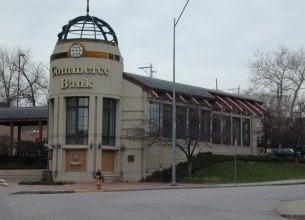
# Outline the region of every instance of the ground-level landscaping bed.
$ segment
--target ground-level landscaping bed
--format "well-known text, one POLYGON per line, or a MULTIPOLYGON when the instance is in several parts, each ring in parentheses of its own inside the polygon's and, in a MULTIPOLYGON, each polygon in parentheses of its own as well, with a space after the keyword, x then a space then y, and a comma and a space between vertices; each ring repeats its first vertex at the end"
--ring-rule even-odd
MULTIPOLYGON (((305 164, 296 163, 292 162, 284 162, 280 163, 270 162, 250 161, 246 162, 242 161, 237 161, 237 181, 240 183, 261 182, 294 179, 305 179, 305 164)), ((204 183, 208 182, 217 183, 233 183, 235 174, 234 173, 234 161, 226 161, 224 162, 216 163, 210 166, 205 169, 197 171, 191 177, 187 177, 183 180, 187 182, 198 183, 204 183)))
POLYGON ((75 184, 74 182, 62 181, 50 181, 52 182, 44 181, 40 181, 42 180, 37 181, 25 180, 27 181, 22 181, 17 184, 22 185, 70 185, 75 184))
MULTIPOLYGON (((299 159, 298 164, 292 159, 279 158, 273 157, 237 156, 237 179, 238 183, 264 182, 271 181, 295 179, 305 179, 305 166, 304 159, 299 159)), ((198 183, 234 183, 234 156, 216 155, 209 153, 200 153, 194 157, 192 161, 192 177, 188 175, 188 163, 179 163, 177 166, 177 182, 198 183)), ((155 172, 142 181, 155 182, 171 182, 171 168, 155 172)))

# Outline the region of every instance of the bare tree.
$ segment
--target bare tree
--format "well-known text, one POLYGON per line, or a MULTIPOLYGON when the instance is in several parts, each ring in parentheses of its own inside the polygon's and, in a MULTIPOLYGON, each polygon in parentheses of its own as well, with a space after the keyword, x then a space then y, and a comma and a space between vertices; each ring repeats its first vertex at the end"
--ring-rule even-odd
MULTIPOLYGON (((162 115, 162 121, 160 121, 160 117, 148 119, 142 119, 140 124, 136 127, 126 129, 122 137, 122 138, 131 140, 135 141, 139 141, 147 147, 164 146, 171 146, 172 140, 172 106, 168 104, 163 104, 160 112, 162 115)), ((179 150, 184 154, 188 164, 188 175, 191 176, 192 174, 192 164, 194 155, 199 147, 199 145, 203 138, 200 133, 200 127, 199 114, 200 108, 195 106, 189 107, 183 106, 177 106, 177 140, 176 145, 179 150)))
POLYGON ((292 93, 292 98, 290 106, 290 116, 293 116, 295 108, 297 107, 298 98, 301 96, 301 91, 305 82, 305 53, 303 48, 301 48, 297 51, 292 51, 289 57, 289 65, 290 73, 288 77, 288 81, 290 82, 292 93))
POLYGON ((36 106, 37 102, 45 103, 46 102, 48 83, 47 74, 47 70, 42 63, 36 64, 32 59, 29 51, 23 51, 19 49, 14 49, 3 46, 0 46, 0 102, 4 102, 5 106, 12 106, 17 99, 23 99, 23 104, 26 104, 26 101, 29 101, 32 106, 36 106), (19 54, 25 54, 20 61, 20 70, 19 67, 19 54), (18 73, 20 78, 18 87, 18 73))
POLYGON ((251 73, 251 77, 250 82, 253 89, 262 93, 273 94, 273 98, 272 103, 267 103, 271 105, 276 104, 276 108, 281 111, 283 107, 284 97, 286 93, 290 88, 290 84, 288 80, 290 72, 289 71, 289 50, 283 47, 279 47, 279 48, 271 53, 269 52, 265 53, 262 51, 257 51, 254 55, 253 59, 249 61, 249 65, 248 66, 251 73), (276 101, 276 103, 273 102, 276 101))
POLYGON ((6 48, 4 47, 0 47, 0 102, 2 102, 7 106, 11 106, 14 101, 16 100, 17 96, 17 72, 14 63, 16 60, 16 52, 11 49, 6 48))
POLYGON ((248 66, 251 73, 250 86, 251 84, 250 94, 264 101, 265 107, 267 111, 264 118, 263 122, 265 142, 272 142, 273 146, 292 145, 297 146, 303 136, 299 132, 300 127, 302 127, 298 121, 302 121, 303 124, 304 113, 302 111, 304 100, 304 93, 302 93, 305 83, 305 53, 303 49, 295 50, 288 49, 284 47, 280 47, 271 52, 265 52, 259 51, 255 53, 253 58, 249 62, 248 66))
POLYGON ((279 114, 283 114, 283 116, 293 116, 295 110, 297 106, 298 99, 301 98, 301 92, 304 88, 305 78, 305 53, 302 47, 297 51, 288 49, 284 47, 280 47, 271 53, 269 52, 265 53, 261 51, 256 52, 252 60, 250 60, 248 65, 251 75, 250 83, 253 92, 263 94, 261 97, 265 97, 265 104, 279 114))
POLYGON ((22 75, 24 78, 24 82, 23 87, 21 93, 23 98, 29 100, 32 106, 36 106, 36 102, 39 101, 44 101, 46 100, 41 100, 38 98, 43 97, 47 97, 48 89, 48 80, 46 76, 46 69, 44 65, 40 63, 37 64, 31 61, 31 57, 29 52, 27 52, 24 58, 24 62, 22 64, 21 71, 22 75))

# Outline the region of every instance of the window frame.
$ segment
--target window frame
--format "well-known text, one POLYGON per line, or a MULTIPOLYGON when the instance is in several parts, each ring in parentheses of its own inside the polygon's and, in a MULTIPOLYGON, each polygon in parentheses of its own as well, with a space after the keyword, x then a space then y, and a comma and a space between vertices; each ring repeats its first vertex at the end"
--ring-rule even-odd
POLYGON ((149 103, 149 133, 150 131, 151 135, 156 136, 160 135, 161 119, 161 105, 159 102, 155 102, 151 101, 149 103))
POLYGON ((103 98, 103 106, 102 133, 102 145, 107 146, 115 146, 116 144, 116 131, 117 123, 116 125, 117 111, 117 101, 116 99, 108 98, 103 98), (108 125, 105 129, 105 120, 107 120, 107 123, 108 125), (109 103, 107 107, 105 103, 109 103), (109 116, 107 117, 106 118, 106 113, 109 116), (111 116, 112 113, 112 118, 111 116))
POLYGON ((66 97, 66 136, 65 141, 66 145, 88 145, 89 127, 89 114, 90 98, 86 96, 79 96, 75 97, 66 97), (87 131, 85 135, 79 135, 80 131, 79 127, 80 121, 80 117, 84 119, 83 122, 84 123, 82 127, 84 128, 87 127, 87 131), (71 109, 75 109, 75 124, 73 125, 72 121, 71 121, 69 125, 68 117, 69 119, 68 114, 71 113, 71 109), (80 109, 87 109, 88 114, 86 115, 88 116, 84 116, 84 113, 81 117, 80 114, 80 109), (68 134, 68 127, 74 127, 73 132, 74 130, 74 134, 68 134), (75 106, 69 105, 69 100, 72 100, 70 99, 75 99, 75 106), (87 105, 83 104, 84 105, 80 105, 80 100, 84 98, 83 103, 85 103, 85 99, 87 99, 87 105), (85 123, 85 119, 86 120, 86 126, 85 123))
POLYGON ((221 127, 222 121, 222 114, 221 114, 214 112, 213 111, 211 118, 212 116, 212 128, 211 132, 212 142, 214 144, 222 144, 222 125, 221 127))
POLYGON ((251 145, 251 119, 247 118, 242 118, 242 145, 246 147, 250 147, 251 145), (248 127, 246 131, 245 127, 246 123, 248 127))

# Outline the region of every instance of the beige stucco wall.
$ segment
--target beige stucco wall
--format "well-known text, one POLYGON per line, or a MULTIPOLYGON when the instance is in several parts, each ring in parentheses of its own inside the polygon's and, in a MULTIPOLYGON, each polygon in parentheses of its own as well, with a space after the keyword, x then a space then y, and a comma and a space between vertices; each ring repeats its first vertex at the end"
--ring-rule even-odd
MULTIPOLYGON (((142 88, 127 80, 123 80, 123 88, 122 111, 122 132, 124 138, 124 130, 136 127, 141 125, 141 120, 144 118, 145 104, 147 104, 146 100, 146 96, 142 89, 142 88)), ((144 177, 146 168, 144 158, 145 158, 144 153, 145 153, 141 142, 122 139, 122 173, 122 177, 124 180, 135 181, 139 180, 144 177), (127 162, 128 155, 133 155, 136 160, 133 162, 127 162)))

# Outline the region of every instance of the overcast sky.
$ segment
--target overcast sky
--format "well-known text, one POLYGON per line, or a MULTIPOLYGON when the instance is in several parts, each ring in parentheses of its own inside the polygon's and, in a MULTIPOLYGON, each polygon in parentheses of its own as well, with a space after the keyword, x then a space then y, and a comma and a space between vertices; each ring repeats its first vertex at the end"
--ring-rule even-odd
MULTIPOLYGON (((220 89, 227 91, 231 88, 236 88, 240 85, 244 89, 248 87, 249 73, 246 66, 248 60, 257 49, 271 50, 280 45, 295 48, 303 47, 305 43, 305 0, 191 0, 186 12, 177 29, 177 81, 213 89, 215 88, 215 79, 218 78, 220 89)), ((99 0, 91 0, 91 15, 96 16, 104 20, 112 26, 118 37, 119 45, 125 64, 125 71, 141 74, 146 74, 137 67, 152 63, 158 71, 155 77, 171 80, 172 70, 172 26, 173 18, 177 17, 186 0, 113 0, 109 1, 99 0)), ((61 27, 74 17, 85 14, 86 0, 0 0, 1 6, 0 22, 1 20, 0 43, 12 47, 31 48, 34 59, 47 65, 57 39, 57 34, 61 31, 61 27)))

